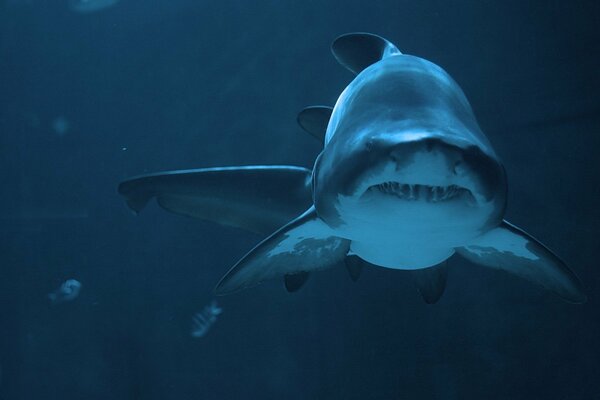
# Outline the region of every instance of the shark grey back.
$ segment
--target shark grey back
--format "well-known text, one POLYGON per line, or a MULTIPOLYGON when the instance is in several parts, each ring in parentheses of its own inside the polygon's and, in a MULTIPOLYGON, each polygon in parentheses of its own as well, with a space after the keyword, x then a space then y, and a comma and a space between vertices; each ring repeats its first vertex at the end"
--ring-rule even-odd
POLYGON ((296 291, 305 283, 311 271, 345 264, 353 280, 357 280, 362 268, 372 266, 409 270, 427 303, 437 302, 443 292, 447 273, 447 259, 457 253, 475 264, 503 270, 541 285, 569 301, 579 303, 586 300, 578 278, 558 257, 527 233, 505 221, 507 183, 503 166, 478 124, 466 97, 456 82, 440 67, 419 57, 404 55, 390 42, 376 35, 365 33, 353 33, 338 37, 332 45, 333 54, 340 63, 357 75, 341 94, 333 108, 322 106, 306 108, 297 116, 301 127, 324 143, 323 150, 317 158, 312 172, 289 166, 263 166, 231 167, 155 174, 121 183, 120 190, 135 211, 139 211, 151 197, 156 197, 167 210, 263 233, 275 231, 243 257, 220 281, 216 290, 218 294, 231 293, 275 277, 283 277, 288 291, 296 291))

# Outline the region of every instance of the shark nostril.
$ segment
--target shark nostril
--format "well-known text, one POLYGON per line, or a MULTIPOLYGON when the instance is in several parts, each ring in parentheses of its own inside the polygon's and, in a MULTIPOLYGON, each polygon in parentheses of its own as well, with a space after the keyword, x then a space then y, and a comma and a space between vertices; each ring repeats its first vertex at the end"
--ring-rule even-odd
POLYGON ((460 160, 457 160, 456 162, 455 160, 452 170, 455 176, 456 175, 458 174, 458 170, 462 163, 460 160))

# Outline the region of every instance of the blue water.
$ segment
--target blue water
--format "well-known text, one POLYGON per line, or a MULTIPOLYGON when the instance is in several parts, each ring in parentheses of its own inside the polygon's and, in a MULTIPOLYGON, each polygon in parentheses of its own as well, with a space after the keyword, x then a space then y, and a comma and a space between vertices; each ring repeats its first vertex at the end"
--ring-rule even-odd
POLYGON ((600 199, 600 58, 599 3, 592 1, 355 1, 113 1, 88 12, 78 12, 70 0, 0 0, 0 327, 0 399, 600 399, 597 381, 600 361, 599 273, 600 199), (153 203, 136 218, 116 191, 117 183, 133 175, 164 170, 243 164, 290 164, 311 168, 321 145, 296 125, 296 113, 309 104, 331 105, 353 76, 336 63, 328 49, 335 36, 352 31, 374 32, 392 40, 402 52, 423 57, 443 66, 463 88, 481 125, 505 164, 509 182, 508 218, 553 248, 580 276, 590 300, 584 305, 572 305, 524 281, 456 259, 451 262, 445 294, 436 305, 425 305, 407 274, 381 268, 365 270, 355 284, 341 268, 314 273, 298 293, 288 294, 281 281, 271 281, 236 294, 217 298, 221 311, 205 333, 193 336, 194 316, 213 303, 213 287, 229 268, 262 237, 242 231, 167 213, 153 203), (48 298, 70 279, 80 282, 79 294, 57 304, 48 298))

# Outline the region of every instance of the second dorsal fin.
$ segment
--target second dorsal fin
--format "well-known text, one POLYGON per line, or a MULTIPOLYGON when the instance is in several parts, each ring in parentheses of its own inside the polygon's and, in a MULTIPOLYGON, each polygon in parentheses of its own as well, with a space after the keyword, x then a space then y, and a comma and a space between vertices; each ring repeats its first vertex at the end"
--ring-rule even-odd
POLYGON ((309 106, 300 111, 297 117, 297 121, 301 128, 314 137, 324 143, 324 140, 328 125, 333 109, 332 107, 324 106, 309 106))
POLYGON ((342 35, 335 39, 331 47, 333 55, 339 63, 354 73, 358 74, 367 67, 389 56, 402 54, 395 45, 383 38, 377 35, 368 33, 357 32, 342 35))

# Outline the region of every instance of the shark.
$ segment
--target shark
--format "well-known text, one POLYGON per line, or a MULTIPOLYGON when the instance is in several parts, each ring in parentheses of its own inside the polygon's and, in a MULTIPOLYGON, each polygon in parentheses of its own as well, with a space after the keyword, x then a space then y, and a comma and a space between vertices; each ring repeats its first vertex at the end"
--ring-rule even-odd
POLYGON ((354 74, 354 78, 342 92, 333 107, 321 106, 307 107, 298 114, 297 121, 302 128, 324 144, 311 169, 284 165, 257 165, 207 168, 163 172, 135 177, 121 183, 117 189, 136 214, 153 198, 167 211, 256 232, 266 237, 235 264, 218 283, 215 290, 218 295, 233 293, 273 278, 283 278, 287 291, 294 292, 303 286, 311 272, 344 264, 352 279, 356 281, 365 267, 379 267, 408 271, 426 303, 436 303, 443 294, 448 274, 448 258, 461 257, 476 265, 505 271, 540 285, 571 303, 583 303, 587 299, 578 277, 559 257, 531 235, 504 219, 507 203, 507 177, 502 163, 478 124, 471 106, 461 88, 443 68, 420 57, 404 54, 390 41, 375 34, 358 32, 342 35, 333 41, 331 50, 336 60, 354 74))

